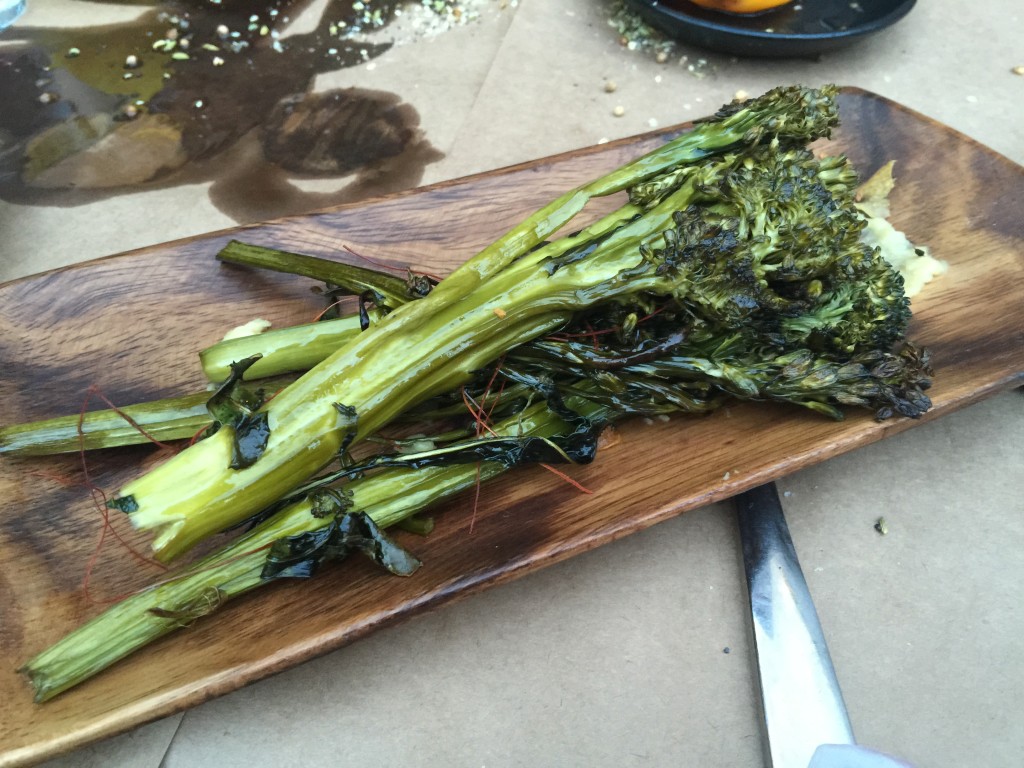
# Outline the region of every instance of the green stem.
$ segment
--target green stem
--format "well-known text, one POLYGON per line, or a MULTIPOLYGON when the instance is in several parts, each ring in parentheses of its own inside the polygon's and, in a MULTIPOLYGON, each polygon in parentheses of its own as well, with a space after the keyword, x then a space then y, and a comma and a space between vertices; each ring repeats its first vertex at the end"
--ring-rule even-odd
POLYGON ((113 409, 105 409, 0 428, 0 453, 18 456, 38 456, 146 443, 154 440, 160 442, 190 438, 212 422, 206 406, 210 393, 198 393, 181 397, 164 399, 113 409))
MULTIPOLYGON (((293 504, 223 549, 204 558, 179 575, 137 593, 121 601, 29 661, 22 669, 34 685, 37 702, 47 701, 158 638, 218 609, 225 601, 271 582, 261 576, 269 547, 278 540, 319 529, 331 523, 331 518, 313 517, 308 500, 293 504)), ((443 500, 503 472, 505 466, 496 462, 430 467, 419 469, 388 469, 351 481, 342 487, 351 494, 352 508, 366 513, 379 527, 387 528, 443 500)), ((540 403, 494 427, 497 435, 552 436, 568 430, 569 426, 540 403)), ((569 404, 591 418, 603 418, 606 412, 582 399, 575 399, 569 404)))
MULTIPOLYGON (((637 245, 658 236, 671 222, 671 214, 696 198, 694 178, 652 210, 609 234, 584 259, 568 262, 552 274, 547 267, 555 253, 579 246, 571 237, 522 258, 469 296, 436 306, 437 290, 422 300, 403 305, 291 385, 266 406, 270 427, 270 438, 257 463, 245 469, 226 471, 231 453, 231 432, 226 428, 121 489, 122 496, 132 496, 138 509, 130 516, 137 528, 160 528, 152 547, 158 559, 171 560, 204 538, 239 522, 268 506, 333 459, 345 438, 333 402, 355 408, 359 421, 352 439, 361 440, 424 399, 457 389, 505 351, 549 333, 566 322, 572 313, 642 291, 670 293, 677 288, 670 274, 661 275, 641 258, 637 245)), ((728 158, 708 168, 700 178, 707 181, 731 166, 735 158, 728 158)))
MULTIPOLYGON (((221 341, 201 351, 200 358, 205 376, 212 382, 225 381, 231 372, 231 364, 258 355, 262 357, 245 371, 244 379, 249 380, 308 370, 352 340, 361 332, 359 317, 353 315, 340 318, 267 331, 263 333, 221 341)), ((372 327, 384 315, 375 309, 368 312, 372 327)))
POLYGON ((368 291, 378 294, 386 306, 394 308, 410 300, 409 287, 406 280, 373 270, 347 264, 260 246, 231 241, 218 253, 217 258, 224 262, 254 267, 315 278, 339 287, 354 295, 359 295, 368 291))

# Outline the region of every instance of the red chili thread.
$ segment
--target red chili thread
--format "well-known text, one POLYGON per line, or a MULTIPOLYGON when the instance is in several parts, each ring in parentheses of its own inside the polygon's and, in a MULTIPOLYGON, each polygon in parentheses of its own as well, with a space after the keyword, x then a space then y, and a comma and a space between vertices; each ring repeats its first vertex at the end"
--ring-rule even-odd
POLYGON ((399 272, 405 272, 406 268, 381 262, 356 251, 350 246, 346 244, 342 245, 343 250, 356 257, 374 266, 399 272))
POLYGON ((321 311, 315 315, 311 322, 316 322, 320 321, 323 316, 333 308, 343 303, 345 299, 339 299, 326 307, 321 311))
MULTIPOLYGON (((482 403, 486 403, 492 388, 503 365, 504 354, 498 360, 492 375, 485 388, 482 398, 482 403)), ((493 404, 484 417, 486 422, 490 422, 491 416, 499 401, 504 388, 505 380, 503 380, 501 386, 493 404)), ((478 437, 479 435, 479 425, 478 427, 478 437)))
MULTIPOLYGON (((486 430, 493 436, 498 436, 496 432, 489 424, 490 418, 497 401, 492 406, 490 411, 485 415, 482 406, 476 403, 464 386, 461 391, 464 403, 475 421, 477 438, 486 430)), ((593 495, 593 491, 587 488, 563 472, 548 464, 542 462, 540 466, 574 487, 581 492, 593 495)), ((480 469, 481 463, 477 460, 476 467, 476 487, 469 531, 473 531, 477 514, 480 495, 480 469)), ((500 360, 484 393, 484 401, 500 369, 500 360)), ((499 395, 504 387, 504 380, 499 395)))
POLYGON ((189 439, 188 446, 190 447, 196 444, 199 440, 202 435, 209 429, 209 425, 204 425, 189 439))
POLYGON ((101 488, 93 483, 88 468, 86 457, 84 427, 84 419, 90 398, 94 395, 99 397, 151 441, 162 447, 168 447, 148 435, 135 421, 129 418, 119 410, 94 385, 89 387, 84 398, 76 427, 79 441, 79 453, 84 479, 84 484, 103 521, 97 543, 87 563, 82 583, 83 592, 90 603, 97 604, 105 603, 93 597, 89 588, 93 572, 107 535, 108 530, 133 557, 142 562, 154 565, 166 571, 167 566, 137 552, 121 535, 111 523, 107 506, 107 495, 101 488))
MULTIPOLYGON (((463 401, 474 420, 476 425, 476 436, 480 437, 484 429, 489 430, 494 433, 486 423, 482 415, 482 409, 478 406, 475 408, 476 403, 468 392, 464 385, 461 390, 463 401)), ((469 532, 472 533, 474 529, 477 516, 481 486, 481 462, 478 460, 475 467, 475 490, 469 532)))
POLYGON ((54 482, 66 488, 79 485, 79 481, 69 476, 54 472, 35 469, 26 470, 26 474, 36 477, 54 482))
POLYGON ((595 493, 578 482, 565 473, 548 464, 541 463, 541 466, 558 477, 584 493, 589 494, 595 493))
MULTIPOLYGON (((113 404, 94 384, 87 390, 86 403, 88 400, 89 396, 96 396, 113 411, 127 422, 132 427, 152 443, 162 449, 168 450, 175 453, 181 450, 176 447, 162 442, 158 440, 149 433, 131 417, 120 408, 113 404)), ((82 432, 82 426, 84 422, 84 409, 85 405, 83 405, 83 410, 80 416, 79 423, 79 433, 80 439, 84 439, 82 432)))
MULTIPOLYGON (((592 338, 617 332, 621 329, 617 325, 611 328, 599 330, 591 330, 587 332, 575 333, 560 332, 560 333, 549 334, 546 338, 558 341, 566 341, 573 338, 592 338)), ((642 318, 638 319, 637 324, 640 324, 648 320, 665 311, 665 307, 660 307, 642 318)))
POLYGON ((413 274, 425 276, 437 282, 441 282, 442 278, 436 275, 420 270, 415 270, 409 267, 402 267, 381 262, 366 256, 356 251, 348 245, 343 245, 342 248, 352 255, 374 266, 399 272, 410 272, 413 274))

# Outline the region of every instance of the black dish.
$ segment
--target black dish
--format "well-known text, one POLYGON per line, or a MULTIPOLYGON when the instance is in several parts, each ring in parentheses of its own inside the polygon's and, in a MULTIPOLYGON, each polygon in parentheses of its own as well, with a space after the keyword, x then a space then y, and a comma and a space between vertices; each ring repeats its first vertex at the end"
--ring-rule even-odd
POLYGON ((736 55, 759 57, 812 57, 850 44, 863 37, 884 29, 902 19, 915 5, 916 0, 797 0, 791 4, 754 15, 743 16, 707 10, 684 0, 626 0, 648 22, 681 41, 706 48, 736 55))

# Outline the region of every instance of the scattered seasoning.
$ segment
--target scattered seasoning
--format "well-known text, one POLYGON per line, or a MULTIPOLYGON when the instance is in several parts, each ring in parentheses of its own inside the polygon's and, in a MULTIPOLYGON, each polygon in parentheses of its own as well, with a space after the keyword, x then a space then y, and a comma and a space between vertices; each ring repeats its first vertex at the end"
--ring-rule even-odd
POLYGON ((749 94, 747 91, 740 89, 735 92, 733 99, 738 102, 743 102, 749 99, 749 94))
POLYGON ((879 534, 884 536, 888 534, 888 528, 887 523, 884 517, 879 517, 875 523, 874 528, 879 534))
POLYGON ((500 308, 493 308, 493 314, 500 319, 504 319, 507 315, 506 311, 500 308))
POLYGON ((1011 72, 1016 75, 1024 75, 1024 65, 1020 66, 1012 67, 1011 72))
POLYGON ((133 69, 137 68, 141 64, 137 56, 133 54, 131 54, 126 57, 124 64, 124 68, 133 69))
POLYGON ((622 0, 616 0, 610 5, 608 24, 618 33, 620 45, 632 51, 643 51, 652 52, 659 63, 667 62, 675 48, 675 44, 673 40, 649 25, 622 0))
POLYGON ((125 119, 134 119, 138 114, 138 109, 135 105, 129 104, 122 108, 121 113, 125 119))
POLYGON ((216 55, 212 60, 212 65, 218 67, 224 65, 225 61, 224 59, 216 55))
POLYGON ((72 47, 67 51, 66 56, 68 58, 74 58, 80 56, 80 50, 76 47, 72 47))
POLYGON ((617 117, 622 117, 625 113, 625 108, 621 105, 616 105, 612 111, 612 114, 617 117))
POLYGON ((606 80, 604 86, 604 91, 607 93, 614 93, 617 89, 617 85, 615 81, 611 80, 606 80))
POLYGON ((701 58, 691 61, 685 57, 680 61, 680 65, 684 63, 689 73, 695 77, 701 79, 712 73, 714 68, 707 59, 701 58))
POLYGON ((722 649, 723 654, 730 654, 731 652, 731 648, 727 646, 722 649))
POLYGON ((216 33, 219 37, 223 38, 227 37, 230 33, 229 29, 226 25, 222 24, 216 28, 216 33))
POLYGON ((172 59, 180 61, 189 60, 190 58, 189 54, 181 51, 177 51, 171 54, 172 59))
POLYGON ((202 99, 197 99, 194 103, 195 108, 200 109, 204 106, 204 103, 202 99))

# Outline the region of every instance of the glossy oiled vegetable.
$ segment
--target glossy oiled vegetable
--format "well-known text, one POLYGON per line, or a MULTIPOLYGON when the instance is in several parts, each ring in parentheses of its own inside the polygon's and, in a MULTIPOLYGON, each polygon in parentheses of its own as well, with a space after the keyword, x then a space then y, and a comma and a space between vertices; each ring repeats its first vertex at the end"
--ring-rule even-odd
POLYGON ((152 639, 215 610, 225 599, 283 576, 310 576, 321 561, 361 550, 393 573, 411 574, 416 564, 378 529, 407 518, 430 503, 520 463, 590 460, 601 425, 628 415, 710 411, 731 398, 788 402, 842 419, 844 405, 870 408, 878 418, 919 415, 928 409, 928 354, 903 340, 910 314, 900 276, 858 236, 865 225, 854 204, 855 174, 843 158, 816 158, 804 145, 835 125, 834 89, 786 88, 722 109, 713 119, 631 164, 565 195, 532 216, 436 285, 329 264, 321 260, 232 243, 222 259, 314 276, 359 297, 360 307, 336 336, 306 328, 218 345, 226 380, 207 404, 216 432, 126 487, 114 502, 138 526, 156 530, 156 554, 167 560, 214 532, 248 521, 258 524, 252 532, 174 578, 119 604, 26 665, 40 700, 55 695, 152 639), (287 348, 287 366, 317 365, 265 405, 244 382, 264 359, 267 366, 287 348), (559 233, 592 196, 629 192, 619 208, 569 235, 559 233), (412 441, 382 436, 380 430, 399 420, 419 423, 422 433, 412 441), (401 451, 366 457, 367 448, 381 440, 401 451), (322 347, 296 353, 314 335, 322 347))
MULTIPOLYGON (((123 600, 28 662, 22 669, 31 679, 38 701, 46 701, 156 639, 213 612, 228 600, 281 577, 299 575, 279 570, 268 574, 268 554, 274 554, 274 542, 285 542, 326 529, 338 518, 332 515, 314 514, 314 496, 293 503, 228 546, 196 563, 185 571, 123 600)), ((477 467, 471 463, 415 469, 387 469, 369 477, 354 480, 345 487, 350 507, 365 515, 379 528, 389 527, 441 500, 504 471, 508 466, 494 460, 477 467)), ((534 437, 556 435, 568 425, 541 405, 493 427, 495 434, 534 437)), ((329 559, 330 552, 310 552, 306 559, 311 574, 322 559, 329 559)), ((599 417, 602 409, 581 401, 573 404, 583 407, 592 416, 599 417)))
POLYGON ((242 423, 247 436, 255 428, 263 438, 257 463, 244 467, 233 461, 239 426, 223 429, 120 490, 135 525, 158 532, 153 545, 157 558, 171 560, 205 537, 259 511, 328 463, 346 443, 356 443, 417 403, 468 382, 472 373, 513 347, 545 334, 569 321, 575 312, 647 291, 671 294, 677 287, 672 274, 641 258, 639 246, 656 241, 672 226, 674 213, 702 200, 702 185, 714 184, 743 159, 729 150, 770 142, 774 138, 804 142, 827 133, 837 120, 832 93, 789 87, 722 111, 716 118, 612 173, 562 196, 527 219, 443 280, 427 297, 399 307, 283 391, 253 418, 242 423), (694 175, 648 210, 631 202, 579 233, 535 249, 576 215, 590 199, 627 189, 687 163, 696 163, 694 175))

